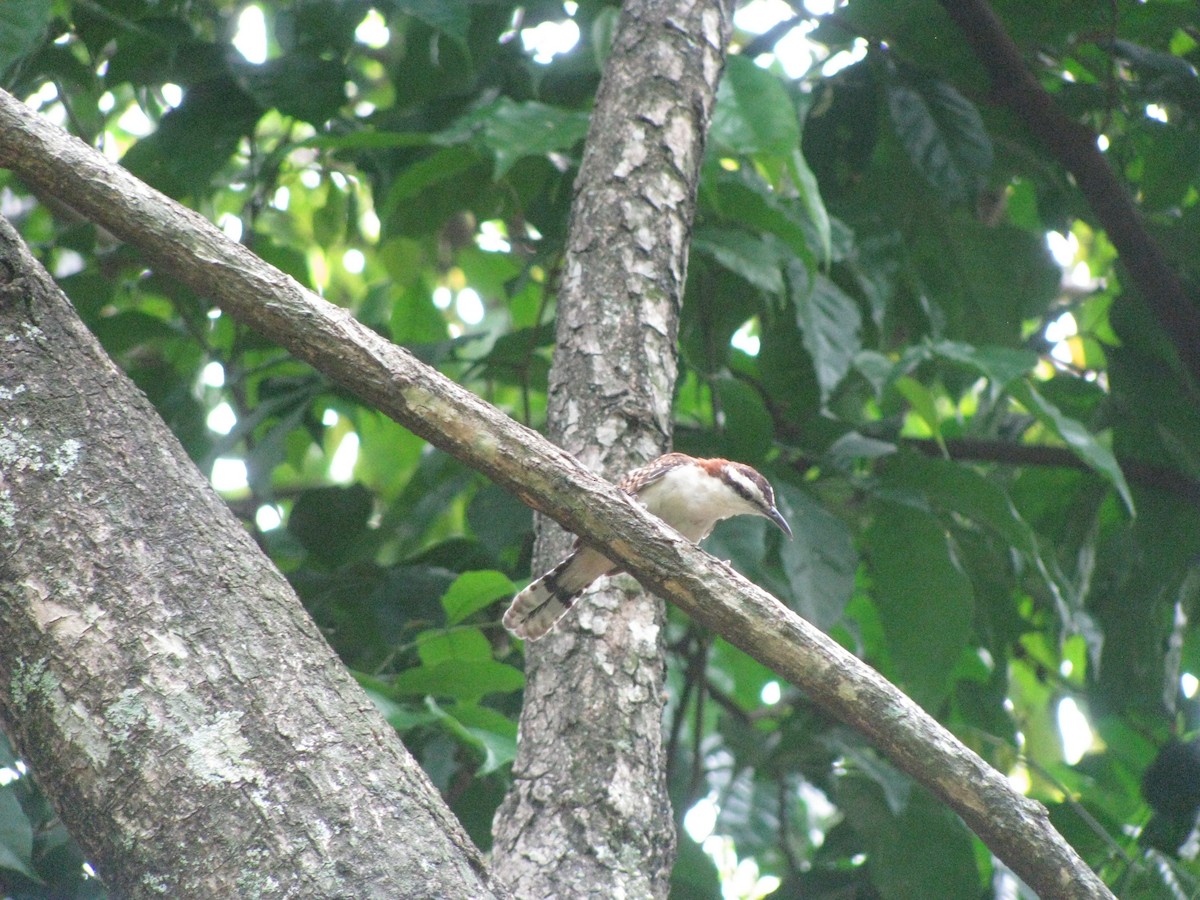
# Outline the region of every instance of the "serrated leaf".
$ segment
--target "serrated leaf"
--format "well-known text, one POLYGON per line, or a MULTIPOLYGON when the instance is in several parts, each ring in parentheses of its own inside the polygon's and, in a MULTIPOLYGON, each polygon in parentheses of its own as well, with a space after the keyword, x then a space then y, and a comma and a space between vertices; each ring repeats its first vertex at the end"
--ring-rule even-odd
POLYGON ((993 162, 993 148, 978 110, 951 85, 935 79, 915 79, 911 81, 890 84, 888 88, 888 107, 898 138, 919 174, 942 194, 949 202, 968 202, 993 162))
POLYGON ((1013 385, 1012 392, 1042 423, 1061 438, 1069 449, 1090 467, 1113 485, 1131 515, 1136 515, 1132 495, 1119 464, 1111 451, 1097 440, 1080 422, 1065 415, 1053 404, 1046 400, 1027 380, 1013 385))
POLYGON ((800 272, 794 263, 789 270, 792 297, 804 346, 812 358, 823 402, 827 401, 834 390, 848 372, 861 348, 861 314, 857 304, 826 276, 818 274, 808 290, 807 272, 800 272))
POLYGON ((497 571, 480 570, 467 572, 458 577, 440 600, 446 612, 448 625, 456 625, 474 613, 487 607, 500 598, 513 595, 516 586, 502 573, 497 571))

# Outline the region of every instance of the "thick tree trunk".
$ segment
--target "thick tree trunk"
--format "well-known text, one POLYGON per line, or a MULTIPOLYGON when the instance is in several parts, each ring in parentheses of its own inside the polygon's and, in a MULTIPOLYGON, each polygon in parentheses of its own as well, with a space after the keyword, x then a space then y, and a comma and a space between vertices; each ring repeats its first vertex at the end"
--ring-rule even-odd
POLYGON ((288 585, 211 490, 144 397, 110 361, 6 221, 0 219, 0 593, 0 711, 6 729, 115 897, 506 897, 491 885, 477 852, 424 774, 327 646, 288 585))
MULTIPOLYGON (((670 441, 678 323, 701 158, 730 27, 731 6, 724 2, 694 4, 677 0, 637 0, 625 4, 601 85, 577 182, 558 310, 556 351, 550 381, 549 425, 552 438, 590 468, 614 479, 666 450, 670 441)), ((664 691, 663 606, 629 580, 602 581, 544 641, 526 646, 527 680, 513 786, 495 819, 494 871, 520 897, 666 897, 676 846, 661 725, 664 691)), ((534 567, 548 567, 565 553, 573 537, 542 518, 534 567)))

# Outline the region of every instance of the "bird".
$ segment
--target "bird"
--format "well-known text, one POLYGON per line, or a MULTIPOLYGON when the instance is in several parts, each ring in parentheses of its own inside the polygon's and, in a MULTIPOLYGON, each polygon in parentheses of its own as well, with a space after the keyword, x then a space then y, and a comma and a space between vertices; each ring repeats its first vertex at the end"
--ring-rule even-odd
MULTIPOLYGON (((694 544, 706 538, 719 520, 745 514, 765 517, 791 538, 791 528, 777 508, 772 486, 761 474, 748 465, 720 458, 697 458, 676 451, 661 456, 643 466, 630 471, 617 486, 694 544)), ((549 633, 587 587, 600 577, 621 571, 619 566, 577 538, 570 554, 516 595, 503 617, 503 624, 513 635, 534 642, 549 633)))

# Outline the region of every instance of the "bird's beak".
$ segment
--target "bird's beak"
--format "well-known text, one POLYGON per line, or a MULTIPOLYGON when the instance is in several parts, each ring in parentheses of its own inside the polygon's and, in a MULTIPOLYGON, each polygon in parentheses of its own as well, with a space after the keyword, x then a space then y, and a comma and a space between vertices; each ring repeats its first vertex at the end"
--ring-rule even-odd
POLYGON ((772 522, 791 539, 793 538, 792 531, 788 523, 776 508, 773 506, 765 516, 772 522))

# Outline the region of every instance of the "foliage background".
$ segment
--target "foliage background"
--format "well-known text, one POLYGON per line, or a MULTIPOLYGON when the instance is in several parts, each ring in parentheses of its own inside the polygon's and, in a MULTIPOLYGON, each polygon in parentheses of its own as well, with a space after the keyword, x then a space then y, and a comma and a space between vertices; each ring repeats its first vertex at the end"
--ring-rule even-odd
MULTIPOLYGON (((743 12, 709 141, 682 322, 675 447, 750 462, 771 476, 797 539, 786 543, 762 521, 726 522, 707 545, 899 684, 974 749, 1049 807, 1056 825, 1121 897, 1196 896, 1197 715, 1200 410, 1167 336, 1126 282, 1114 252, 1063 169, 988 97, 986 78, 953 24, 931 0, 854 0, 831 10, 771 6, 782 24, 761 36, 743 12)), ((257 253, 525 423, 543 424, 558 272, 574 173, 616 8, 610 4, 321 0, 255 4, 174 0, 10 0, 0 8, 2 84, 155 186, 199 210, 257 253), (544 59, 531 38, 577 28, 573 48, 544 59), (262 22, 265 60, 247 38, 262 22)), ((135 380, 294 585, 332 644, 402 735, 478 844, 486 849, 515 748, 523 656, 497 623, 506 598, 530 575, 531 515, 521 504, 143 265, 133 251, 0 172, 0 212, 14 220, 110 353, 135 380)), ((964 827, 852 732, 822 716, 758 664, 673 614, 667 728, 675 809, 704 847, 684 837, 674 879, 680 897, 737 896, 990 896, 1020 889, 964 827)), ((1200 95, 1197 17, 1192 3, 1030 4, 993 4, 1040 81, 1075 119, 1097 130, 1158 241, 1191 285, 1197 280, 1200 95)), ((102 889, 12 754, 0 798, 0 880, 12 896, 101 896, 102 889)))

